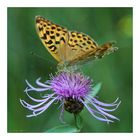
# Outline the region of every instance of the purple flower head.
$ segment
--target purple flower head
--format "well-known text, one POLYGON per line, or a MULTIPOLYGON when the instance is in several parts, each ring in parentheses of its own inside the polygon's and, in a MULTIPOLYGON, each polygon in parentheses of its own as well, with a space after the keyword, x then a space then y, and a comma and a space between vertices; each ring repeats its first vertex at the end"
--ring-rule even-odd
POLYGON ((62 72, 64 73, 61 73, 57 76, 53 78, 50 82, 51 88, 52 86, 52 90, 60 96, 64 98, 66 98, 70 97, 74 99, 79 99, 87 95, 91 90, 91 85, 92 81, 88 78, 83 76, 82 74, 78 73, 62 72))
POLYGON ((93 95, 90 93, 94 93, 94 87, 92 87, 93 82, 92 81, 89 77, 87 77, 80 73, 66 72, 62 72, 54 76, 50 75, 51 79, 45 82, 44 83, 40 82, 41 78, 36 79, 36 85, 37 83, 38 87, 33 87, 26 79, 26 82, 28 86, 25 90, 25 92, 30 99, 35 102, 37 103, 33 105, 31 104, 30 104, 23 100, 20 100, 21 104, 32 112, 32 113, 33 114, 27 115, 27 117, 31 117, 36 116, 42 113, 46 110, 51 106, 51 104, 55 102, 60 103, 59 107, 61 107, 60 119, 62 120, 64 110, 68 111, 68 112, 76 114, 81 112, 84 108, 84 107, 89 111, 92 116, 101 121, 103 121, 109 123, 109 122, 113 122, 113 120, 119 120, 119 119, 109 113, 115 111, 118 107, 120 103, 120 101, 118 101, 118 97, 114 102, 110 104, 101 102, 97 100, 98 99, 94 96, 90 96, 93 95), (49 93, 45 95, 40 97, 42 99, 37 99, 32 96, 31 97, 31 92, 35 92, 40 93, 45 91, 49 91, 49 90, 53 93, 49 94, 49 93))

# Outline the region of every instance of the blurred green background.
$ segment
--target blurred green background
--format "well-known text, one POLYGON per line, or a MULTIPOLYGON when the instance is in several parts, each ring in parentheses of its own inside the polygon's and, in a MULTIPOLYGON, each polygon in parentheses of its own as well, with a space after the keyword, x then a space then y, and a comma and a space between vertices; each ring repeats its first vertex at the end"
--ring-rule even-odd
MULTIPOLYGON (((23 108, 19 101, 20 98, 29 101, 28 97, 23 92, 26 86, 25 79, 34 85, 35 81, 38 77, 42 77, 42 80, 47 80, 50 73, 55 73, 57 63, 51 55, 47 51, 41 42, 35 30, 35 16, 41 15, 57 24, 67 27, 70 30, 74 30, 88 34, 99 44, 109 41, 115 40, 119 49, 118 51, 99 60, 93 61, 88 64, 83 65, 82 69, 86 75, 89 75, 94 81, 94 83, 102 82, 102 87, 98 95, 100 100, 109 103, 113 102, 119 96, 122 102, 118 109, 113 114, 117 116, 121 120, 114 123, 108 124, 99 121, 92 117, 89 112, 84 109, 81 114, 84 122, 84 125, 81 132, 132 132, 132 118, 133 114, 132 109, 132 47, 132 8, 8 8, 8 132, 42 132, 55 126, 61 124, 58 117, 59 117, 60 111, 57 104, 52 105, 49 109, 39 116, 32 118, 26 118, 26 115, 30 113, 27 109, 23 108)), ((69 123, 73 123, 73 116, 65 111, 65 121, 69 123)))

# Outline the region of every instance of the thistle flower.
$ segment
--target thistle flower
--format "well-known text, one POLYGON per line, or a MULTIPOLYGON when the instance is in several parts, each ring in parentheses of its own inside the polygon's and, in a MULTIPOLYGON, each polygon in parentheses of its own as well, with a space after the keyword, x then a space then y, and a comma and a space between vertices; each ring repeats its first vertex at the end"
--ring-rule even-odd
POLYGON ((113 122, 113 120, 119 120, 118 118, 108 113, 115 111, 121 103, 122 102, 118 101, 118 97, 113 103, 104 103, 98 100, 97 101, 97 97, 93 97, 91 93, 94 93, 93 81, 88 77, 87 77, 80 73, 64 72, 62 72, 56 75, 57 76, 50 75, 50 79, 43 83, 41 82, 39 77, 36 81, 36 85, 37 83, 38 87, 33 87, 26 79, 26 82, 28 86, 25 90, 26 95, 33 101, 37 103, 33 105, 31 104, 30 104, 25 101, 20 99, 21 104, 32 112, 32 114, 26 116, 29 117, 38 116, 50 107, 54 102, 60 103, 59 108, 61 107, 60 119, 62 120, 64 110, 74 114, 78 114, 79 113, 85 108, 89 111, 92 116, 101 121, 109 123, 109 122, 113 122), (49 90, 53 93, 49 93, 43 96, 41 96, 41 99, 37 99, 33 97, 32 97, 30 92, 35 92, 40 93, 45 91, 49 91, 49 90))

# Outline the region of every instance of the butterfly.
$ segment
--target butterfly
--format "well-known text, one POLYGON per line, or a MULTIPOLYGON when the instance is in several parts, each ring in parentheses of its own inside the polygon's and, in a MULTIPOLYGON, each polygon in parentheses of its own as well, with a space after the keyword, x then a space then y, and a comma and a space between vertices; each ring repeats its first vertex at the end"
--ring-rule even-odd
POLYGON ((40 16, 36 16, 35 21, 36 19, 36 28, 38 35, 45 47, 53 57, 57 60, 59 64, 64 65, 70 66, 78 64, 84 62, 99 58, 101 58, 105 55, 115 52, 118 48, 117 47, 113 47, 114 43, 115 42, 108 42, 100 46, 89 36, 83 33, 75 31, 70 31, 66 28, 56 24, 40 16))

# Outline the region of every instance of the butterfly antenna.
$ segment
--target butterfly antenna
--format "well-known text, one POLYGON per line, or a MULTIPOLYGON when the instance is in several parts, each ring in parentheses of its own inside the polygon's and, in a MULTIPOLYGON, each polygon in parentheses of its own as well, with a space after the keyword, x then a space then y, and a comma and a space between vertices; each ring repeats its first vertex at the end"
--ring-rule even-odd
POLYGON ((49 60, 49 62, 55 64, 53 62, 48 59, 46 59, 43 57, 39 55, 32 51, 31 50, 30 54, 39 58, 43 60, 48 62, 49 60))

